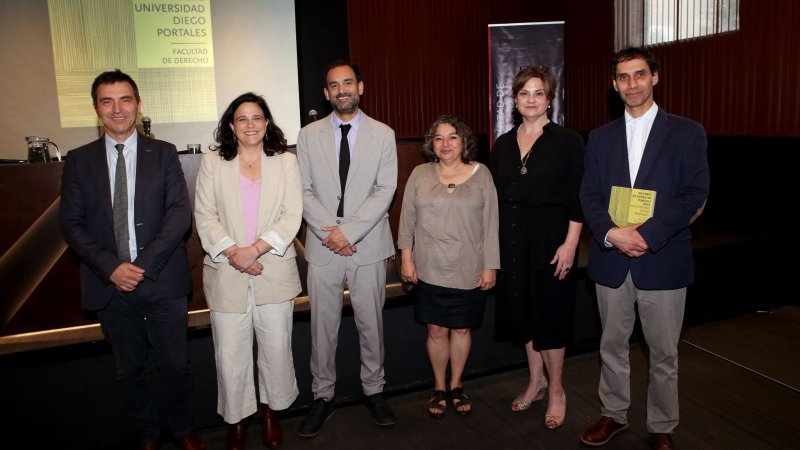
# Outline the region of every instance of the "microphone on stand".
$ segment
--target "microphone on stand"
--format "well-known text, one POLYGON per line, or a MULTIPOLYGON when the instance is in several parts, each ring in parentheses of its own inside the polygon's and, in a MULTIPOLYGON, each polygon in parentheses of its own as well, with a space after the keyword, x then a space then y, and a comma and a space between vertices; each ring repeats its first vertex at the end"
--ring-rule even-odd
POLYGON ((308 111, 308 116, 310 117, 311 121, 312 122, 316 122, 314 121, 318 120, 318 114, 316 110, 314 109, 312 109, 308 111))
POLYGON ((148 137, 151 137, 151 118, 148 116, 143 116, 141 120, 142 120, 142 124, 144 135, 148 137))

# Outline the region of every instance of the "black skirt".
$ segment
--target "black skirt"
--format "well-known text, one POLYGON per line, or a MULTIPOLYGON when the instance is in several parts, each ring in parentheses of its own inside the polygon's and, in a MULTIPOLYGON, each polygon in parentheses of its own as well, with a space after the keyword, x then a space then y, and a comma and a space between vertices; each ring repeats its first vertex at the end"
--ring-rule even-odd
POLYGON ((422 323, 436 325, 448 328, 475 328, 481 324, 485 308, 486 298, 486 292, 478 288, 467 290, 437 286, 419 280, 415 289, 416 299, 414 311, 416 320, 422 323))

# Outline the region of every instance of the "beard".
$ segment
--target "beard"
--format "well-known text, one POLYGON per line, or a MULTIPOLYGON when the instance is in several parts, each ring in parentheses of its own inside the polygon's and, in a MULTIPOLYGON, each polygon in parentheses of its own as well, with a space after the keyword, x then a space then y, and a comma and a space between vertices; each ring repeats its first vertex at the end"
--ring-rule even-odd
POLYGON ((340 94, 330 100, 331 105, 335 111, 341 114, 350 114, 356 111, 358 107, 360 100, 358 93, 354 92, 350 94, 340 94), (349 101, 342 104, 338 102, 338 100, 346 97, 350 97, 349 101))

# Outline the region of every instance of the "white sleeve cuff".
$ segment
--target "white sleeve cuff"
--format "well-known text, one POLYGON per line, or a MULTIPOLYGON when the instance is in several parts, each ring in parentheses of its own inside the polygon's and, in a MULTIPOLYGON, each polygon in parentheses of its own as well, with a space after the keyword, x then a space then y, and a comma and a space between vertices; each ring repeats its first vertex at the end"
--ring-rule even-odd
POLYGON ((276 232, 272 231, 267 231, 259 237, 272 247, 269 253, 282 257, 292 243, 292 241, 288 242, 284 242, 281 238, 276 232))
POLYGON ((609 230, 604 237, 604 244, 606 248, 611 248, 614 246, 607 240, 608 236, 608 235, 611 230, 609 230))
POLYGON ((222 252, 231 246, 236 244, 234 240, 230 236, 226 236, 212 247, 209 254, 213 261, 217 263, 223 263, 227 261, 227 257, 222 254, 222 252))

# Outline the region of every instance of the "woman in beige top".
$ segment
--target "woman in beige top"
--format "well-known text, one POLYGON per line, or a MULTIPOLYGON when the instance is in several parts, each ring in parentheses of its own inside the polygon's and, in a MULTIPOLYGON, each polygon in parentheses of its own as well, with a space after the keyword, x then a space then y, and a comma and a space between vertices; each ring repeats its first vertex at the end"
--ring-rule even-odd
POLYGON ((400 222, 398 246, 402 252, 402 281, 416 284, 415 319, 427 325, 427 350, 434 374, 435 384, 434 392, 428 404, 428 413, 440 419, 446 411, 448 394, 445 377, 448 361, 451 369, 449 396, 454 409, 462 416, 472 413, 472 402, 464 393, 460 380, 471 348, 471 328, 481 324, 485 303, 485 291, 493 287, 500 264, 498 237, 498 208, 496 192, 489 169, 475 161, 477 154, 477 141, 465 123, 455 116, 441 116, 434 122, 426 136, 423 148, 429 163, 416 167, 406 183, 400 222))
POLYGON ((253 93, 245 93, 236 98, 224 112, 215 133, 218 145, 204 155, 196 181, 195 216, 197 229, 204 251, 203 282, 205 298, 210 310, 218 383, 217 411, 229 425, 225 449, 244 449, 248 418, 260 408, 263 444, 271 448, 280 446, 283 434, 276 411, 288 408, 298 395, 292 352, 293 300, 301 290, 293 240, 300 226, 302 214, 302 189, 300 172, 295 156, 288 152, 283 132, 276 124, 265 99, 253 93), (253 350, 255 337, 257 345, 255 372, 253 350))

